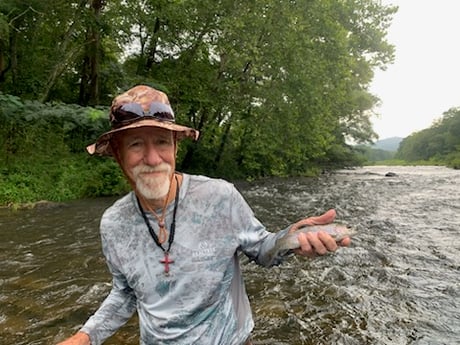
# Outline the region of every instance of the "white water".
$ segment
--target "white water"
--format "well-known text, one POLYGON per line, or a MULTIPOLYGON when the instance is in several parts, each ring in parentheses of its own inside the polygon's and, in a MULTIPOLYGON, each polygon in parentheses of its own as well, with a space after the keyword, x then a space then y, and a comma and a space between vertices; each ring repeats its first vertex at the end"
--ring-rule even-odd
MULTIPOLYGON (((330 208, 335 208, 341 221, 352 225, 359 230, 350 247, 340 249, 337 253, 312 260, 293 256, 280 267, 265 269, 243 260, 243 269, 256 323, 254 344, 290 345, 305 344, 392 344, 460 344, 460 171, 437 167, 367 167, 343 171, 318 178, 273 179, 238 185, 260 219, 273 231, 282 228, 304 216, 320 214, 330 208), (397 173, 393 178, 383 176, 390 171, 397 173)), ((110 289, 110 279, 100 250, 98 228, 99 216, 114 199, 73 201, 63 208, 20 211, 0 210, 0 344, 53 344, 74 332, 98 306, 110 289)), ((138 345, 136 319, 132 321, 105 344, 138 345)))
MULTIPOLYGON (((342 249, 336 254, 311 261, 295 258, 276 270, 278 274, 265 281, 263 288, 250 289, 257 318, 256 339, 262 340, 261 344, 452 344, 460 344, 460 171, 437 167, 367 167, 322 177, 314 182, 307 179, 297 179, 286 185, 281 181, 273 183, 263 193, 256 185, 247 194, 254 199, 264 217, 280 223, 283 214, 291 214, 290 222, 296 220, 299 213, 309 215, 322 213, 329 208, 336 208, 339 218, 359 229, 351 247, 342 249), (259 196, 271 203, 260 207, 259 196), (397 173, 395 177, 384 177, 388 171, 397 173)), ((269 273, 248 265, 253 281, 261 280, 269 273)))

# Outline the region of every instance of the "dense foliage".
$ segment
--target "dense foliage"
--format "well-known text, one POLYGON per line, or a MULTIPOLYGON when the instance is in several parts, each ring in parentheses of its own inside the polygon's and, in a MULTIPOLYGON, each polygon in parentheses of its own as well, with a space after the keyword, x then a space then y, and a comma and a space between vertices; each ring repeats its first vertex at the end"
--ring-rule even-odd
POLYGON ((179 166, 182 170, 235 178, 254 178, 270 175, 308 174, 323 168, 356 164, 354 153, 345 141, 367 142, 376 139, 369 120, 378 99, 367 91, 375 68, 383 68, 393 60, 393 47, 386 42, 386 32, 396 8, 382 5, 378 0, 316 0, 294 1, 264 0, 240 1, 219 0, 155 1, 116 0, 108 2, 101 0, 66 1, 3 0, 0 4, 0 90, 3 94, 2 122, 18 131, 34 137, 34 145, 29 141, 20 142, 19 137, 9 138, 12 132, 2 128, 1 140, 9 145, 3 152, 9 175, 32 164, 35 169, 50 151, 40 145, 51 139, 56 140, 50 160, 56 165, 68 159, 78 161, 82 170, 88 170, 87 164, 98 164, 78 154, 102 125, 93 123, 88 127, 88 115, 99 106, 107 106, 115 94, 138 83, 150 84, 167 92, 178 115, 178 122, 198 128, 203 134, 197 144, 187 143, 182 144, 179 166), (48 138, 49 131, 60 120, 63 128, 73 121, 75 132, 60 131, 61 138, 48 138), (40 118, 40 125, 29 125, 28 120, 39 121, 35 116, 40 118), (62 117, 42 115, 62 111, 62 117), (73 142, 73 135, 80 136, 73 142))
POLYGON ((395 152, 381 149, 375 148, 365 145, 357 145, 355 148, 358 156, 362 157, 362 161, 366 164, 373 164, 376 162, 380 162, 390 160, 395 157, 395 152))
POLYGON ((43 199, 56 201, 95 196, 119 194, 127 188, 114 160, 106 159, 92 159, 81 150, 107 128, 106 112, 100 109, 60 104, 45 104, 35 101, 22 102, 18 97, 0 94, 0 159, 1 163, 0 178, 0 205, 43 199))
POLYGON ((413 134, 403 140, 395 157, 409 162, 420 161, 429 161, 436 164, 445 164, 455 168, 460 169, 460 108, 452 108, 446 111, 441 119, 434 123, 431 127, 413 134))

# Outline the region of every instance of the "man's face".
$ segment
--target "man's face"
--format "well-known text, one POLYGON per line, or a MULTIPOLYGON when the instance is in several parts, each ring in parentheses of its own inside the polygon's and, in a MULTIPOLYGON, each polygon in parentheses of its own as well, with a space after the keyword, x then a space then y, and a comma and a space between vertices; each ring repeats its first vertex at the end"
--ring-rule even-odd
POLYGON ((153 127, 141 127, 124 131, 117 138, 117 142, 120 152, 121 162, 130 178, 134 181, 137 191, 143 195, 146 199, 160 199, 164 197, 168 194, 171 177, 175 170, 175 165, 176 147, 173 132, 165 129, 153 127))

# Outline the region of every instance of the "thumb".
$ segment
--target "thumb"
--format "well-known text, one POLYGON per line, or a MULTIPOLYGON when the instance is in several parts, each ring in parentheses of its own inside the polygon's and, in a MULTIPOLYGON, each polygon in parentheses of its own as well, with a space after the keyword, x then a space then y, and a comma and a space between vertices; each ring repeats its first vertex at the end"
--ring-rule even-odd
POLYGON ((317 225, 328 224, 334 221, 336 217, 336 212, 334 209, 330 209, 323 214, 319 216, 310 217, 305 220, 308 221, 308 225, 317 225))
POLYGON ((319 216, 316 216, 305 218, 295 223, 294 223, 289 232, 293 232, 302 227, 307 226, 316 225, 320 225, 332 223, 335 219, 336 215, 336 211, 333 209, 331 209, 319 216))

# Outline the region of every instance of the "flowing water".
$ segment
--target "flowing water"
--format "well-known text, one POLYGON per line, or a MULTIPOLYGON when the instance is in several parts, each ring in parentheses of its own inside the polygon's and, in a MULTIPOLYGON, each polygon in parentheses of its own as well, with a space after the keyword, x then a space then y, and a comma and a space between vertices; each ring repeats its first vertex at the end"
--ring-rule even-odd
MULTIPOLYGON (((292 345, 303 344, 460 344, 460 171, 439 167, 366 167, 354 170, 345 170, 317 178, 271 179, 237 185, 269 230, 275 231, 304 216, 320 214, 330 208, 335 208, 341 221, 354 227, 358 232, 349 248, 342 248, 336 253, 313 259, 293 257, 280 266, 268 269, 260 267, 243 259, 242 265, 255 319, 254 344, 292 345), (384 177, 388 171, 396 172, 396 176, 384 177)), ((15 211, 0 209, 0 344, 54 344, 73 333, 97 307, 110 290, 110 279, 100 250, 98 223, 103 210, 113 202, 113 198, 72 202, 57 208, 15 211)), ((134 318, 105 344, 138 344, 137 324, 134 318)))

